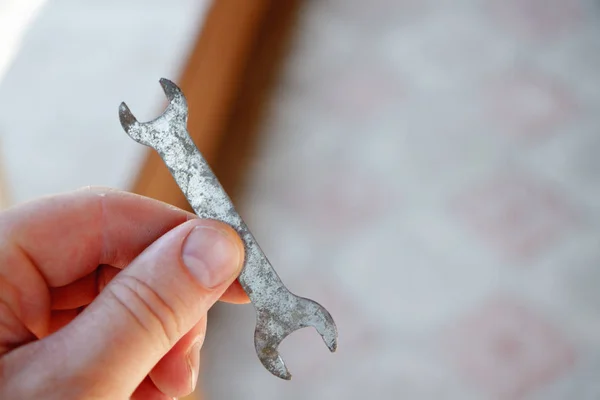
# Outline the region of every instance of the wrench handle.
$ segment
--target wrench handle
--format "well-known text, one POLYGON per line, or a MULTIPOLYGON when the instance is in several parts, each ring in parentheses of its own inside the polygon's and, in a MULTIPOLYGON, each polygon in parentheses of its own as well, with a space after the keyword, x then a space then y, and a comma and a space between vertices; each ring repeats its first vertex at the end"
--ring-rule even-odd
POLYGON ((238 278, 241 285, 257 309, 271 308, 269 300, 280 298, 277 294, 287 290, 250 231, 235 209, 231 200, 214 174, 212 170, 192 140, 184 125, 179 125, 176 129, 172 129, 168 139, 164 137, 153 147, 161 157, 196 214, 201 218, 212 219, 227 223, 239 234, 244 244, 245 253, 244 266, 238 278))

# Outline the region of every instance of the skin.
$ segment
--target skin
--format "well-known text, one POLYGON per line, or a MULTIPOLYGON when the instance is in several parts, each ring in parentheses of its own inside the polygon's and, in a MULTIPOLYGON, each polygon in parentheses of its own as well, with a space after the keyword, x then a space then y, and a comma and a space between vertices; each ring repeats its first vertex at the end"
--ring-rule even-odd
POLYGON ((207 311, 218 300, 239 304, 250 302, 235 279, 241 270, 243 258, 243 246, 237 234, 225 224, 199 219, 194 215, 157 201, 128 193, 107 189, 86 188, 78 191, 40 199, 0 213, 0 399, 122 399, 169 399, 190 394, 196 383, 199 366, 199 350, 204 339, 207 311), (194 228, 218 232, 232 244, 219 258, 230 277, 213 287, 206 287, 192 277, 182 258, 182 247, 194 228))

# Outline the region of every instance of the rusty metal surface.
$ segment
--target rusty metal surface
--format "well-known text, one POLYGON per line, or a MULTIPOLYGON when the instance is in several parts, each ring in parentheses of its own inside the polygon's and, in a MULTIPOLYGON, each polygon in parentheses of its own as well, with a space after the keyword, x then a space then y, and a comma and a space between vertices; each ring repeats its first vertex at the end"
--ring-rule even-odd
POLYGON ((245 250, 244 266, 238 279, 256 309, 257 321, 255 332, 255 346, 258 357, 267 370, 283 379, 291 379, 291 375, 278 352, 278 346, 288 335, 298 329, 306 327, 314 327, 321 336, 331 352, 335 351, 337 346, 337 329, 329 312, 316 302, 296 296, 285 287, 246 225, 236 211, 231 201, 207 163, 191 139, 186 127, 188 112, 186 99, 180 89, 169 80, 161 79, 160 83, 169 101, 169 105, 163 114, 152 121, 144 123, 138 122, 125 103, 121 104, 119 110, 120 121, 127 134, 137 142, 150 147, 158 152, 197 215, 201 218, 215 219, 227 223, 236 230, 244 242, 245 250))

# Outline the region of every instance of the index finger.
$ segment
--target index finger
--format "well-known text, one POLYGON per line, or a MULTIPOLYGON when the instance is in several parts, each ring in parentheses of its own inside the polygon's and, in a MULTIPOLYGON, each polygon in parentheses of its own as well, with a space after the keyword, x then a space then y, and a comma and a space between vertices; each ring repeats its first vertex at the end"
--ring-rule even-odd
MULTIPOLYGON (((40 272, 48 286, 55 287, 66 285, 92 272, 101 264, 109 264, 120 268, 124 267, 155 240, 176 226, 194 217, 193 214, 152 199, 121 191, 101 188, 86 188, 86 189, 36 200, 8 210, 0 215, 0 235, 3 247, 12 245, 21 251, 40 272)), ((12 253, 8 247, 8 253, 12 253)))

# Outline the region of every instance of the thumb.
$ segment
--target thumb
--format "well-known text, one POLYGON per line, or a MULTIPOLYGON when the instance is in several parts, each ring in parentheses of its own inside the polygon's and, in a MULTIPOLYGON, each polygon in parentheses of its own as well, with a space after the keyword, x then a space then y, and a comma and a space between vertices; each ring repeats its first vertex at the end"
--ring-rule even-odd
POLYGON ((243 245, 234 230, 224 224, 209 220, 191 220, 170 231, 149 247, 113 279, 84 312, 62 330, 46 339, 54 342, 45 348, 52 348, 52 365, 57 365, 57 357, 62 358, 61 374, 66 374, 71 378, 77 376, 77 386, 81 386, 82 382, 91 382, 104 393, 108 390, 112 398, 130 395, 157 363, 207 312, 239 274, 243 260, 243 245))

